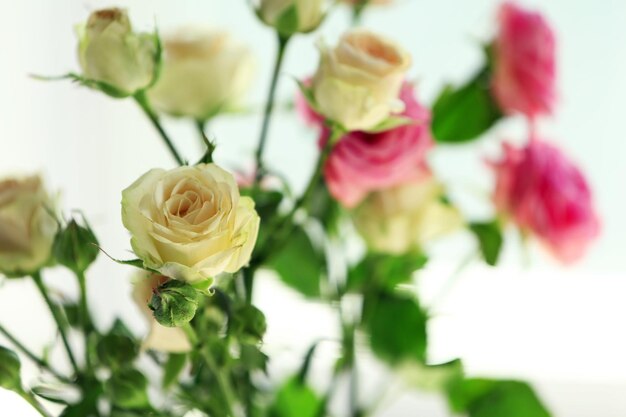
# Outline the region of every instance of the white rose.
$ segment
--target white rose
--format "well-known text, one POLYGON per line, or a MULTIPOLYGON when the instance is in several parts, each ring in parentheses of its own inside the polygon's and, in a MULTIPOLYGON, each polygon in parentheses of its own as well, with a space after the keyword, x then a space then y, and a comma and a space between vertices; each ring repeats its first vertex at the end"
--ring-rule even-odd
POLYGON ((320 112, 329 119, 339 123, 348 130, 366 130, 372 128, 395 112, 403 110, 397 98, 411 60, 408 53, 392 42, 371 32, 359 29, 346 33, 335 48, 331 49, 320 43, 321 61, 313 80, 313 95, 320 112))
POLYGON ((105 83, 129 95, 147 87, 151 84, 155 72, 156 46, 154 36, 146 33, 137 34, 132 31, 131 23, 125 10, 116 8, 97 10, 91 14, 86 24, 78 28, 79 44, 78 50, 79 60, 84 76, 89 79, 105 83))
POLYGON ((58 226, 56 221, 50 212, 53 208, 53 204, 39 177, 34 176, 21 179, 7 179, 0 182, 0 271, 10 276, 27 275, 40 269, 50 260, 52 246, 58 226))
POLYGON ((233 39, 226 33, 196 28, 185 28, 164 39, 164 60, 160 77, 156 85, 149 90, 149 98, 156 109, 177 116, 186 116, 201 120, 207 119, 221 110, 234 107, 250 85, 254 69, 252 54, 248 48, 233 39))
POLYGON ((396 254, 402 254, 415 249, 419 250, 429 242, 441 236, 461 228, 463 224, 463 219, 455 208, 442 201, 444 187, 433 177, 427 177, 414 182, 372 193, 356 211, 354 219, 357 229, 372 249, 381 252, 396 254))
POLYGON ((328 0, 260 0, 258 12, 262 20, 271 26, 273 26, 280 32, 285 35, 290 35, 297 32, 308 32, 314 30, 319 26, 325 15, 328 4, 328 0))
POLYGON ((258 234, 260 219, 254 208, 254 201, 248 197, 241 197, 234 176, 214 164, 202 164, 197 166, 184 166, 169 171, 154 169, 145 174, 123 192, 122 211, 123 223, 132 235, 131 244, 136 255, 143 260, 145 266, 169 277, 192 283, 212 278, 222 273, 235 273, 249 262, 258 234))
POLYGON ((154 319, 153 314, 148 305, 155 289, 169 279, 160 275, 141 272, 135 279, 132 296, 134 300, 149 323, 150 329, 148 334, 143 343, 143 349, 151 349, 164 352, 179 353, 187 352, 192 350, 192 346, 184 331, 180 328, 174 327, 166 327, 161 325, 154 319))

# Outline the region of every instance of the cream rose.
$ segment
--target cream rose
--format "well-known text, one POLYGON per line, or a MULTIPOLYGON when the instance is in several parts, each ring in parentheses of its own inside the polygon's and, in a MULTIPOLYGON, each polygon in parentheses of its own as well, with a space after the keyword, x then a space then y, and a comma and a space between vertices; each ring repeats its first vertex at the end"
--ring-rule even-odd
POLYGON ((10 276, 20 276, 27 275, 40 269, 50 260, 53 242, 58 227, 56 221, 50 212, 53 208, 53 203, 43 186, 40 178, 36 176, 19 179, 6 179, 0 182, 0 272, 10 276))
POLYGON ((165 276, 191 283, 212 278, 224 272, 234 273, 248 263, 257 238, 260 219, 254 208, 254 201, 248 197, 241 197, 234 176, 214 164, 202 164, 194 167, 186 166, 171 170, 153 169, 145 174, 123 192, 122 209, 123 223, 132 235, 131 244, 135 253, 144 263, 147 268, 157 270, 165 276))
POLYGON ((78 52, 80 65, 86 78, 106 83, 123 93, 129 95, 149 86, 153 79, 155 71, 156 47, 154 36, 146 33, 137 34, 132 31, 131 23, 125 10, 116 8, 97 10, 91 14, 86 24, 78 28, 79 43, 78 52))
POLYGON ((154 319, 153 314, 148 305, 155 289, 168 280, 168 278, 161 275, 142 272, 135 278, 132 296, 141 312, 149 322, 150 329, 148 334, 143 343, 143 348, 166 352, 177 353, 189 352, 192 348, 191 344, 184 331, 180 328, 162 326, 154 319))
POLYGON ((416 249, 420 249, 426 244, 436 238, 462 227, 463 223, 461 216, 456 209, 442 201, 443 187, 434 177, 427 177, 416 181, 370 194, 363 204, 356 210, 354 219, 357 229, 372 249, 385 253, 400 254, 416 249))
POLYGON ((263 21, 272 26, 285 35, 290 35, 297 32, 308 32, 317 28, 324 18, 328 4, 328 0, 260 0, 258 11, 259 15, 263 21))
POLYGON ((177 116, 186 116, 201 120, 207 119, 219 111, 234 107, 251 84, 254 66, 252 55, 249 49, 235 40, 226 33, 197 28, 186 28, 178 31, 164 39, 164 58, 162 71, 157 83, 149 92, 150 99, 156 109, 177 116))
POLYGON ((348 130, 368 130, 384 120, 394 111, 402 111, 402 107, 397 98, 411 60, 409 54, 390 41, 373 33, 360 29, 347 32, 333 50, 322 44, 320 46, 321 59, 319 67, 313 79, 313 94, 319 111, 327 118, 339 123, 348 130))

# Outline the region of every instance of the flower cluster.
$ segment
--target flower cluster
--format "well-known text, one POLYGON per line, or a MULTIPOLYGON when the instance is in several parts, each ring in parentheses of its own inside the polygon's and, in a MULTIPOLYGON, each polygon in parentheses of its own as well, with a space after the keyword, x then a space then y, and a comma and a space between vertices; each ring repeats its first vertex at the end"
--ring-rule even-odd
MULTIPOLYGON (((63 76, 116 99, 130 98, 137 103, 179 166, 150 169, 121 192, 121 220, 129 235, 132 259, 112 261, 139 269, 134 275, 132 296, 147 323, 147 335, 137 338, 120 317, 108 330, 101 329, 91 315, 87 294, 87 274, 102 249, 85 215, 65 219, 38 176, 0 180, 0 273, 12 278, 30 276, 51 312, 71 369, 63 374, 45 357, 40 358, 0 325, 0 332, 62 387, 72 385, 78 395, 71 402, 62 390, 26 389, 20 377, 20 360, 14 353, 0 345, 0 387, 16 391, 44 416, 49 416, 37 397, 65 405, 63 416, 97 417, 210 415, 215 417, 322 415, 343 378, 351 385, 352 416, 372 414, 372 406, 358 394, 357 376, 364 348, 399 375, 423 381, 446 397, 454 414, 506 417, 511 404, 531 416, 550 415, 530 387, 521 382, 467 378, 460 360, 434 366, 428 354, 428 316, 415 291, 407 291, 416 273, 435 255, 431 243, 456 231, 473 237, 472 255, 478 250, 487 264, 496 266, 509 221, 525 235, 538 239, 557 259, 567 263, 580 259, 600 230, 590 187, 579 168, 537 133, 539 119, 553 113, 556 101, 556 39, 544 17, 507 2, 500 8, 498 36, 488 46, 484 65, 463 87, 446 87, 431 106, 421 100, 408 72, 413 61, 408 51, 390 38, 363 28, 347 29, 334 46, 318 41, 319 63, 311 78, 302 79, 294 107, 316 134, 319 151, 313 173, 303 193, 295 196, 287 180, 265 165, 265 145, 274 135, 271 122, 282 65, 292 38, 315 31, 333 9, 327 0, 256 0, 250 10, 276 35, 278 50, 256 148, 254 171, 234 175, 219 165, 214 154, 222 139, 208 134, 210 120, 238 109, 254 76, 253 50, 222 30, 185 26, 163 37, 134 31, 126 9, 112 8, 95 11, 78 30, 78 61, 83 72, 63 76), (261 380, 270 359, 262 344, 268 323, 255 304, 254 284, 261 267, 301 294, 336 310, 340 330, 340 354, 325 398, 308 385, 307 378, 317 343, 308 350, 298 372, 277 388, 261 380), (496 179, 491 201, 496 215, 487 221, 467 218, 429 160, 433 148, 477 140, 500 119, 522 114, 532 135, 520 148, 504 142, 502 158, 488 162, 496 179), (163 122, 170 116, 192 123, 205 151, 188 162, 163 122), (59 296, 48 288, 41 274, 54 266, 75 274, 79 297, 59 296), (158 387, 147 378, 140 358, 147 353, 162 370, 158 387), (359 258, 347 264, 339 248, 351 253, 356 239, 359 258), (69 332, 84 335, 80 350, 69 332), (147 393, 159 390, 158 403, 147 393)), ((371 5, 394 4, 392 0, 343 0, 356 25, 371 5)))

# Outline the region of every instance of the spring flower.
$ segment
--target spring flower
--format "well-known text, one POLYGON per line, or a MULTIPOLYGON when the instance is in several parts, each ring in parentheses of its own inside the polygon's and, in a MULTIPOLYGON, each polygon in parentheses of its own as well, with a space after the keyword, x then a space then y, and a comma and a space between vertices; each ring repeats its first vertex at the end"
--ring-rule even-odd
POLYGON ((200 120, 205 120, 222 110, 227 110, 236 106, 250 85, 252 79, 254 63, 250 49, 236 41, 227 33, 197 28, 184 28, 164 39, 164 58, 162 71, 158 82, 149 92, 150 99, 156 109, 177 116, 185 116, 200 120))
POLYGON ((463 221, 458 211, 443 200, 444 191, 443 187, 434 177, 429 175, 414 181, 372 193, 364 201, 354 212, 354 219, 357 229, 367 243, 369 247, 375 251, 393 254, 401 254, 414 250, 420 250, 428 243, 437 238, 461 228, 463 221))
POLYGON ((91 14, 86 24, 78 29, 79 41, 78 54, 84 77, 89 79, 105 83, 124 94, 130 95, 149 86, 154 79, 156 60, 156 43, 153 35, 145 33, 134 33, 126 10, 115 8, 97 10, 91 14))
POLYGON ((42 184, 41 178, 35 176, 20 179, 12 178, 0 181, 0 272, 10 276, 22 276, 35 272, 41 268, 50 260, 52 247, 58 226, 56 221, 50 211, 54 208, 52 201, 42 184))
POLYGON ((531 118, 552 113, 553 108, 556 97, 556 59, 555 55, 556 43, 554 34, 549 25, 540 14, 527 11, 509 2, 502 6, 499 13, 500 25, 500 30, 494 43, 494 59, 493 92, 502 110, 508 113, 519 112, 531 118))
POLYGON ((131 244, 136 255, 143 260, 145 266, 168 277, 192 283, 212 278, 222 273, 235 273, 248 263, 257 238, 260 221, 251 198, 241 197, 233 175, 214 164, 201 164, 193 167, 185 166, 170 170, 154 169, 145 174, 123 192, 122 211, 123 223, 132 235, 131 244))
MULTIPOLYGON (((427 175, 426 155, 433 143, 430 131, 430 112, 417 101, 411 84, 405 83, 399 96, 405 107, 403 116, 412 119, 414 123, 378 133, 352 132, 344 136, 333 148, 328 158, 324 171, 326 182, 332 196, 348 208, 353 208, 365 198, 368 193, 418 179, 420 176, 427 175)), ((324 131, 321 143, 325 143, 328 133, 324 131)))
POLYGON ((168 278, 161 275, 142 272, 135 279, 133 290, 132 297, 142 313, 146 318, 150 325, 149 333, 143 343, 143 348, 172 353, 181 353, 190 351, 192 347, 184 331, 180 328, 162 326, 154 319, 153 314, 148 305, 152 297, 153 293, 159 286, 168 281, 168 278))
POLYGON ((327 7, 327 0, 261 0, 258 9, 258 14, 265 23, 276 28, 282 35, 290 35, 297 32, 309 32, 316 29, 321 23, 325 15, 327 7))
POLYGON ((591 240, 599 234, 599 221, 593 207, 591 191, 581 171, 554 146, 539 139, 533 139, 526 147, 519 149, 508 144, 504 144, 504 155, 502 160, 493 164, 496 172, 496 186, 494 200, 497 208, 504 217, 512 220, 524 231, 539 238, 559 260, 565 263, 573 262, 582 256, 591 240))
POLYGON ((407 70, 412 62, 408 53, 392 42, 371 32, 363 30, 353 30, 343 35, 337 47, 332 48, 320 43, 321 61, 313 80, 312 92, 319 111, 325 117, 340 124, 348 131, 371 129, 394 113, 402 111, 402 104, 397 100, 407 70))

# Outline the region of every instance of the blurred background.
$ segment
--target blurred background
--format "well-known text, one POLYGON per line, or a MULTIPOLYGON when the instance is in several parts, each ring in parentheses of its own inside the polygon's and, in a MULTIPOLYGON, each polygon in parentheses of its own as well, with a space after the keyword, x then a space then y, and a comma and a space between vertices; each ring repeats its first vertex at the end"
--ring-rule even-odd
MULTIPOLYGON (((626 42, 626 3, 622 0, 520 0, 521 4, 542 10, 558 34, 560 104, 554 117, 541 123, 540 132, 560 145, 584 169, 592 185, 603 226, 602 234, 583 261, 568 270, 554 263, 539 249, 532 249, 531 262, 526 262, 514 232, 508 241, 501 266, 493 270, 477 263, 467 268, 448 292, 445 284, 463 258, 472 250, 467 236, 455 236, 432 248, 434 261, 419 278, 420 297, 433 307, 430 354, 434 363, 462 357, 470 375, 521 378, 531 381, 556 417, 623 417, 626 413, 626 337, 624 333, 626 280, 626 199, 624 192, 626 142, 620 138, 626 83, 626 54, 621 52, 626 42)), ((257 65, 256 81, 248 99, 252 114, 217 118, 209 128, 219 143, 215 161, 230 169, 250 169, 275 50, 274 34, 259 23, 245 0, 203 0, 167 1, 25 0, 13 3, 0 14, 0 93, 0 175, 41 171, 51 189, 59 190, 62 207, 86 212, 104 249, 116 258, 128 258, 129 239, 120 219, 121 190, 150 168, 174 166, 149 123, 131 100, 118 101, 66 82, 45 83, 32 80, 27 74, 59 75, 77 69, 75 27, 94 9, 114 5, 128 8, 136 29, 151 30, 156 22, 162 33, 188 23, 209 25, 228 30, 255 50, 257 65)), ((365 16, 364 25, 396 40, 412 53, 414 62, 410 75, 417 82, 420 99, 429 106, 445 83, 465 81, 482 63, 481 44, 493 35, 498 0, 399 0, 395 6, 372 8, 365 16)), ((271 365, 272 376, 279 378, 297 364, 312 339, 335 333, 333 315, 325 307, 304 301, 269 276, 260 281, 255 295, 269 322, 266 351, 281 355, 281 361, 271 365)), ((469 216, 481 217, 488 214, 487 196, 493 183, 482 158, 496 154, 501 140, 523 141, 527 134, 522 120, 511 119, 499 124, 477 144, 439 147, 431 156, 436 171, 451 188, 452 196, 469 216)), ((316 136, 290 110, 275 114, 266 159, 300 188, 305 184, 314 162, 316 136)), ((89 292, 98 327, 108 327, 116 316, 124 316, 139 335, 147 329, 129 295, 131 271, 101 256, 89 276, 89 292)), ((0 321, 36 350, 52 337, 52 324, 30 280, 4 281, 0 290, 0 321)), ((297 87, 291 77, 306 77, 316 69, 318 55, 313 44, 321 35, 333 43, 349 24, 349 10, 339 7, 315 34, 297 37, 289 49, 278 95, 283 103, 291 102, 297 87)), ((407 390, 390 399, 381 416, 427 415, 433 417, 449 415, 443 398, 407 390)), ((186 156, 193 159, 201 154, 192 124, 167 118, 166 125, 186 156)), ((13 394, 1 391, 0 416, 36 416, 13 394)), ((50 285, 73 295, 73 279, 61 271, 45 276, 50 285)), ((321 359, 314 370, 322 385, 330 363, 321 359)), ((381 372, 372 365, 364 373, 365 385, 377 386, 368 376, 381 372)), ((34 368, 25 365, 27 381, 35 377, 34 368)), ((63 360, 56 350, 52 357, 63 360)))

